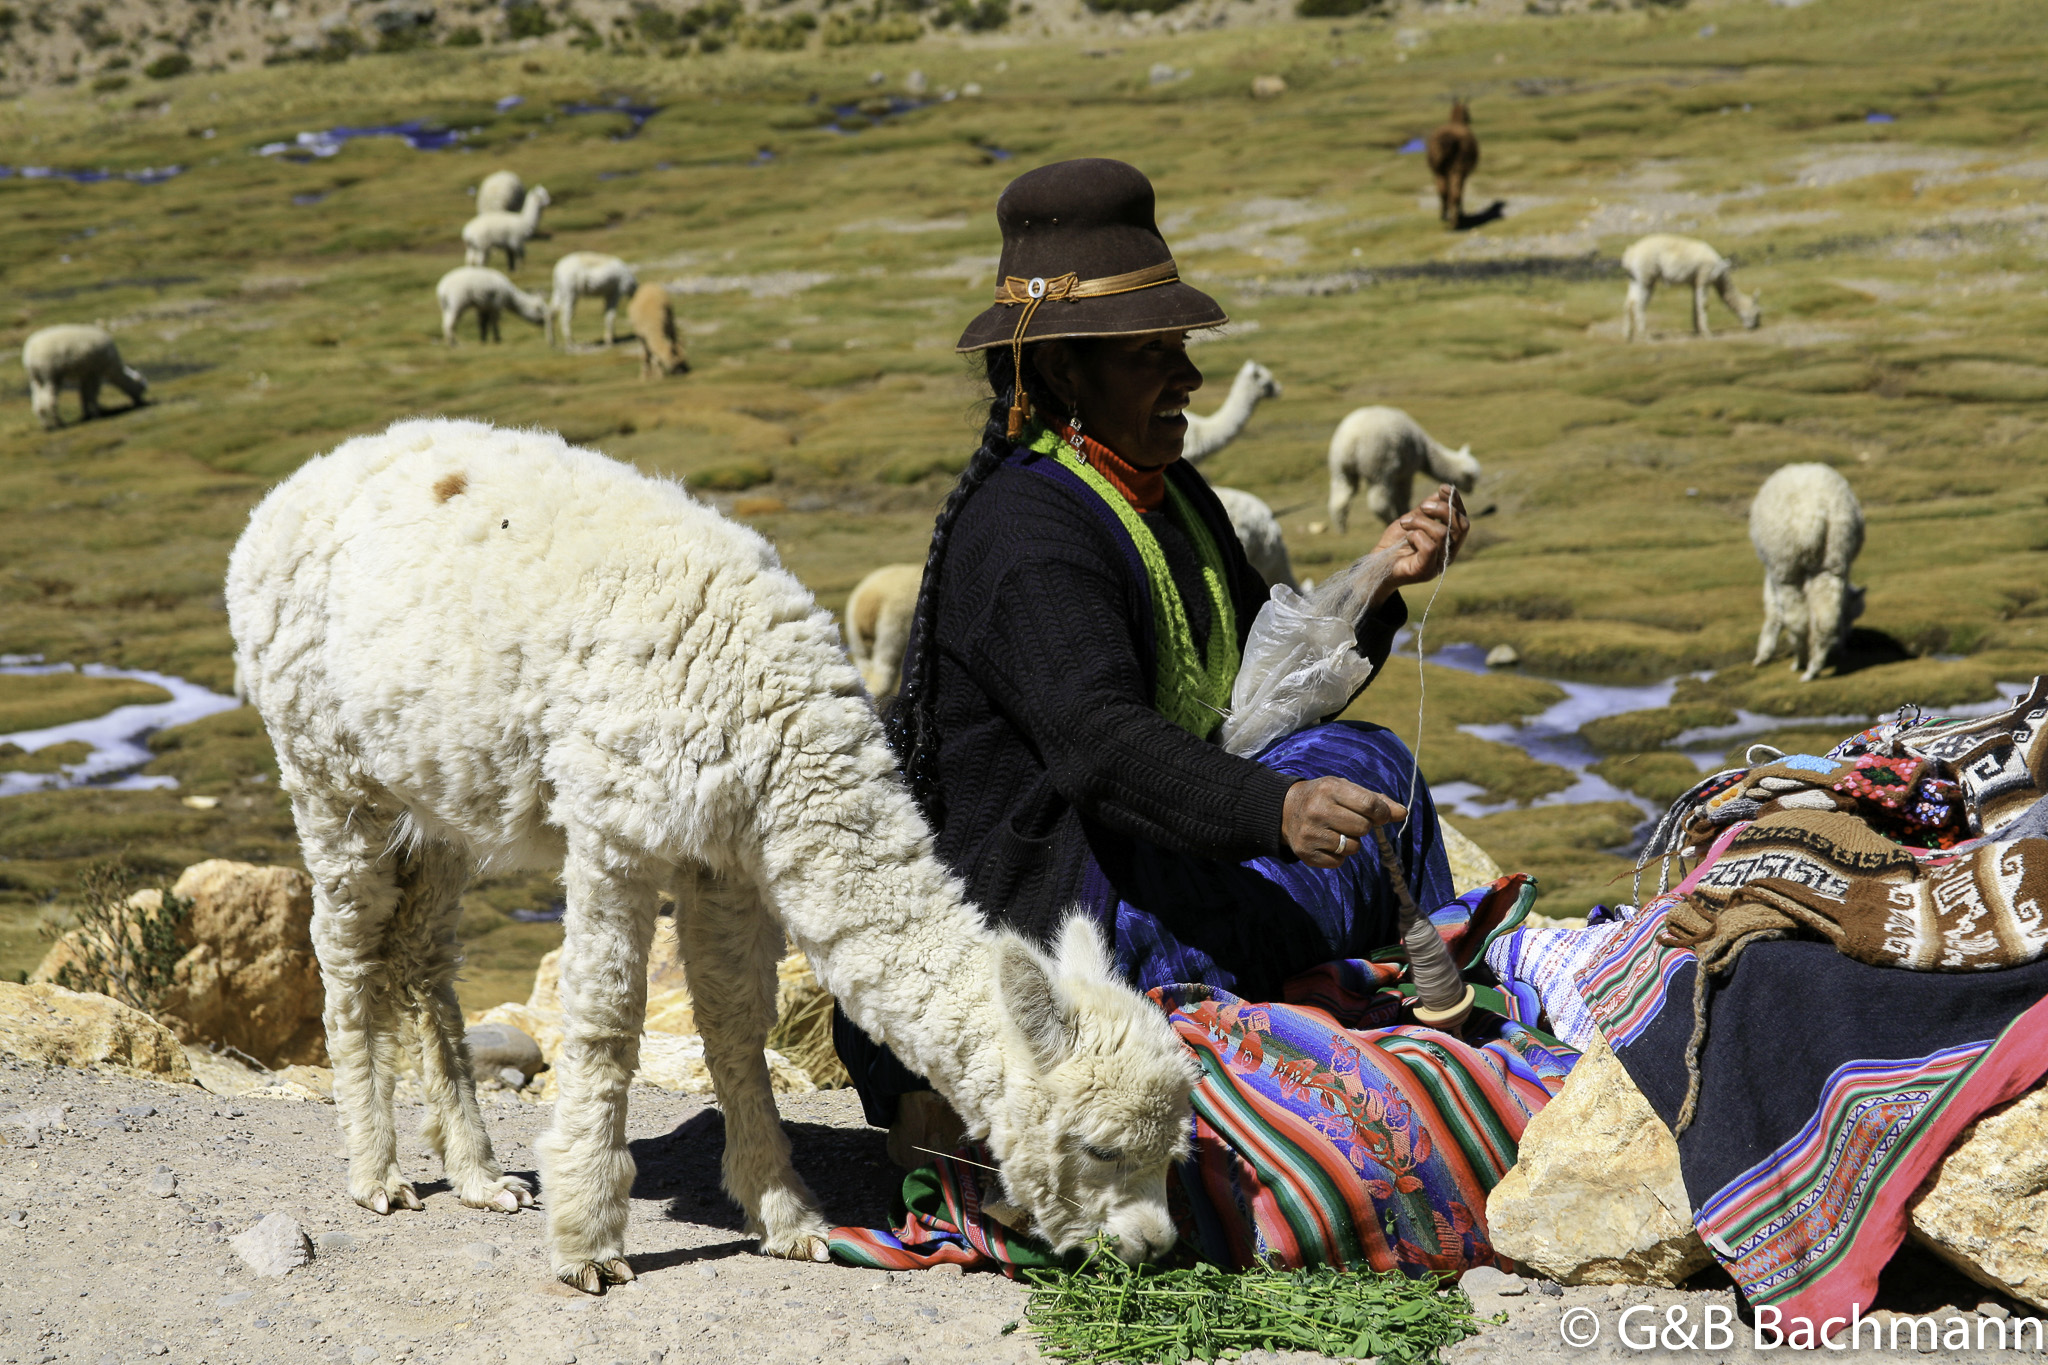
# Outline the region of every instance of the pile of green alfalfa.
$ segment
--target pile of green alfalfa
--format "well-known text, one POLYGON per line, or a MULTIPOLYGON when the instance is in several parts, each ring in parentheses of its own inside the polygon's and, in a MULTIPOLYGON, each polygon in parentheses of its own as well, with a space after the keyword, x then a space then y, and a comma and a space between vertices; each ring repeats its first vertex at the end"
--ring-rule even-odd
POLYGON ((1428 1365, 1444 1348, 1480 1330, 1470 1302, 1462 1292, 1431 1277, 1413 1279, 1398 1273, 1344 1272, 1328 1269, 1229 1271, 1208 1263, 1173 1269, 1129 1265, 1098 1245, 1076 1267, 1023 1271, 1030 1290, 1025 1315, 1045 1354, 1073 1365, 1230 1360, 1250 1350, 1298 1350, 1340 1358, 1378 1358, 1390 1365, 1428 1365))

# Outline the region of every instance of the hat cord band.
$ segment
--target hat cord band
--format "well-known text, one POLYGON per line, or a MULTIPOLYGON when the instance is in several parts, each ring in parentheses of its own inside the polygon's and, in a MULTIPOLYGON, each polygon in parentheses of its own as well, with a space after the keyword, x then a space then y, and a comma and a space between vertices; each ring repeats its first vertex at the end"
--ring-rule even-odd
POLYGON ((1170 259, 1156 265, 1108 277, 1083 280, 1073 272, 1054 277, 1006 277, 996 291, 995 302, 1002 306, 1023 306, 1012 340, 1014 377, 1013 399, 1006 428, 1009 439, 1019 438, 1030 415, 1030 405, 1023 380, 1021 354, 1024 336, 1040 304, 1049 299, 1073 300, 1129 293, 1179 280, 1177 264, 1170 259))

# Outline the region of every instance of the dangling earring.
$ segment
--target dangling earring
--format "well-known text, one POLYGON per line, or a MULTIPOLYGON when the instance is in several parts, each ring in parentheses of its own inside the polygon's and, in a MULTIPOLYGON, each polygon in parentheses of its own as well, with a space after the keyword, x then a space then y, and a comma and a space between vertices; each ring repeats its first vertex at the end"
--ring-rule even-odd
POLYGON ((1082 420, 1077 409, 1070 416, 1067 441, 1071 449, 1077 452, 1083 449, 1082 420))

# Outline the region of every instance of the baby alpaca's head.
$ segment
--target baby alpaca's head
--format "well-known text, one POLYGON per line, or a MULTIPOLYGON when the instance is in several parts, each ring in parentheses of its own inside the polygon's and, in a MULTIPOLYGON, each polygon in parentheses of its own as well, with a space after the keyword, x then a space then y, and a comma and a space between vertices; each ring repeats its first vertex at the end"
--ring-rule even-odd
POLYGON ((1104 1232, 1124 1259, 1137 1262, 1163 1254, 1177 1237, 1166 1201, 1167 1167, 1188 1155, 1194 1065, 1159 1009, 1119 977, 1092 923, 1078 914, 1066 924, 1055 954, 1049 957, 1014 935, 1002 935, 996 953, 996 991, 1002 1030, 1004 1090, 988 1117, 990 1145, 999 1162, 1008 1203, 991 1206, 991 1213, 1065 1252, 1104 1232))

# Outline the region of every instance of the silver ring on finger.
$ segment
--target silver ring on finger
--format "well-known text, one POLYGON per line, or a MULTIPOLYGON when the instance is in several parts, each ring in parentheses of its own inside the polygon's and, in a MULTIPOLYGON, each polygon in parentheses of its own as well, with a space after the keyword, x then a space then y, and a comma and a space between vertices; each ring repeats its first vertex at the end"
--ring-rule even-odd
POLYGON ((1347 836, 1340 832, 1338 835, 1338 841, 1336 849, 1336 856, 1341 858, 1345 856, 1346 852, 1347 836))

